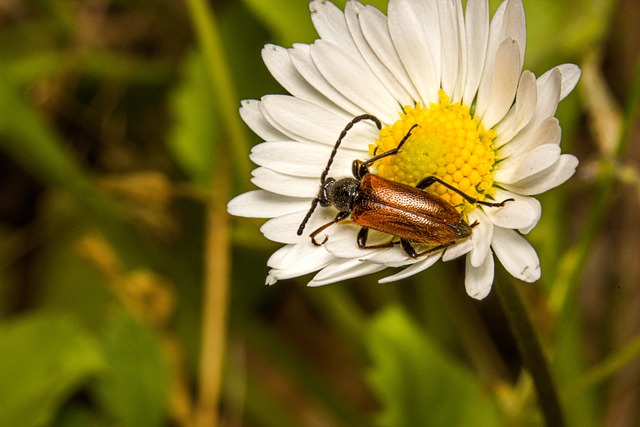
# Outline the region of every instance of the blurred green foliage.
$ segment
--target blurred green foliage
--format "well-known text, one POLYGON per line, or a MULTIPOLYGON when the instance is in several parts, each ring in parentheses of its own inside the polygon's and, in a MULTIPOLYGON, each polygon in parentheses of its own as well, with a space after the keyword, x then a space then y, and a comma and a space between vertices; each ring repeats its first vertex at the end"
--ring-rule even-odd
MULTIPOLYGON (((225 104, 239 106, 242 99, 283 92, 261 64, 260 49, 265 44, 311 43, 315 38, 306 0, 212 1, 218 31, 232 88, 215 87, 188 2, 100 0, 83 2, 42 0, 30 2, 8 1, 0 5, 0 369, 0 426, 199 426, 196 414, 203 407, 220 413, 227 426, 531 426, 543 424, 529 374, 524 370, 508 325, 494 295, 479 303, 464 295, 460 264, 438 265, 416 277, 391 285, 376 285, 377 275, 326 288, 306 289, 304 278, 265 288, 266 259, 278 246, 261 237, 258 220, 235 219, 227 245, 232 251, 226 346, 210 350, 225 353, 221 402, 200 402, 203 306, 209 251, 208 212, 220 208, 219 198, 249 189, 249 158, 238 156, 260 140, 245 129, 246 139, 238 139, 225 114, 225 104)), ((640 382, 637 370, 639 322, 635 302, 640 296, 636 256, 639 250, 637 140, 632 134, 626 158, 609 158, 587 128, 601 111, 587 101, 594 87, 584 86, 560 105, 564 150, 577 154, 583 165, 572 182, 543 196, 544 216, 529 238, 540 254, 544 274, 540 284, 519 286, 550 361, 569 426, 634 426, 640 421, 640 382), (593 215, 594 195, 606 180, 624 195, 614 202, 612 189, 601 213, 611 213, 591 232, 599 244, 576 245, 593 215), (559 303, 551 297, 559 279, 575 277, 559 303)), ((637 57, 638 30, 618 32, 615 23, 626 19, 634 0, 524 1, 528 19, 527 66, 539 75, 557 63, 594 61, 609 75, 606 81, 624 105, 631 82, 616 78, 617 66, 637 57)), ((386 11, 386 1, 368 2, 386 11)), ((498 270, 497 280, 511 280, 498 270)), ((627 126, 636 118, 630 111, 627 126)))

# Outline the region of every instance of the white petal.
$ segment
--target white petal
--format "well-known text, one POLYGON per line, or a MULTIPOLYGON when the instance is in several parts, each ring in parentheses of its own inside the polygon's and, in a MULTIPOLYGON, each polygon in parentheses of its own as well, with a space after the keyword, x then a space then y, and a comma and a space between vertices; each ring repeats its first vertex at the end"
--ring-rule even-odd
POLYGON ((334 261, 336 259, 321 247, 317 247, 309 241, 304 241, 294 245, 287 245, 274 252, 266 264, 274 270, 270 274, 279 280, 297 277, 319 270, 334 261))
POLYGON ((268 191, 286 196, 297 197, 305 197, 312 198, 316 197, 320 185, 319 178, 308 178, 292 176, 279 173, 263 167, 252 170, 253 178, 250 180, 257 186, 268 191))
POLYGON ((535 128, 519 134, 511 141, 507 144, 503 145, 497 152, 498 158, 507 158, 515 154, 528 152, 536 147, 547 144, 552 144, 559 145, 561 141, 561 127, 558 119, 554 117, 548 117, 535 128))
POLYGON ((520 55, 517 43, 511 39, 507 39, 501 45, 498 50, 495 64, 493 68, 493 78, 491 84, 480 88, 478 95, 478 103, 476 113, 481 116, 483 125, 488 129, 493 127, 496 123, 502 119, 512 106, 517 89, 521 70, 519 62, 520 55), (486 87, 489 91, 482 90, 486 87))
MULTIPOLYGON (((366 258, 370 254, 381 250, 379 249, 360 249, 357 244, 357 234, 361 228, 352 223, 350 224, 338 224, 332 229, 340 228, 349 230, 349 233, 342 233, 339 235, 334 235, 329 232, 330 236, 328 240, 325 244, 325 248, 335 256, 341 258, 357 258, 361 260, 366 258)), ((382 243, 382 239, 380 242, 374 241, 370 238, 367 244, 382 243)), ((384 236, 384 242, 390 240, 391 236, 384 236)))
MULTIPOLYGON (((370 44, 380 43, 380 39, 385 39, 386 43, 393 48, 386 24, 386 18, 383 14, 384 23, 381 29, 382 33, 377 33, 373 34, 373 40, 368 40, 365 36, 359 19, 361 12, 364 13, 364 7, 360 3, 351 1, 345 5, 345 16, 349 30, 358 49, 364 60, 372 71, 393 97, 402 105, 413 105, 415 97, 409 94, 402 84, 399 79, 404 79, 405 83, 409 81, 406 72, 395 74, 382 62, 370 44)), ((395 60, 399 63, 399 57, 395 60)), ((394 48, 393 53, 397 56, 394 48)))
POLYGON ((547 191, 560 185, 570 178, 574 173, 579 162, 575 156, 567 154, 563 154, 555 164, 544 170, 519 182, 507 184, 501 184, 508 190, 524 195, 536 195, 547 191))
POLYGON ((437 4, 440 26, 440 38, 442 45, 440 48, 442 69, 441 74, 441 86, 444 91, 452 97, 454 102, 456 102, 456 98, 455 94, 460 74, 461 63, 460 58, 462 54, 460 36, 460 30, 459 26, 461 22, 458 18, 458 8, 461 8, 461 3, 457 1, 455 2, 441 2, 437 4))
POLYGON ((445 263, 449 261, 457 258, 467 253, 473 249, 473 244, 470 239, 466 239, 458 242, 454 245, 447 248, 444 252, 442 258, 445 263))
POLYGON ((497 188, 494 197, 497 200, 505 200, 511 198, 516 200, 507 202, 503 207, 498 208, 486 207, 482 207, 483 211, 489 218, 494 225, 504 228, 523 230, 525 234, 535 227, 541 216, 541 206, 538 200, 531 197, 522 196, 497 188))
POLYGON ((481 300, 485 298, 489 293, 493 284, 494 272, 494 262, 492 254, 488 253, 486 257, 478 267, 473 266, 470 261, 470 256, 467 256, 465 272, 465 286, 467 294, 474 299, 481 300))
POLYGON ((466 78, 463 96, 463 102, 467 105, 471 105, 476 95, 483 72, 487 48, 489 32, 489 17, 488 4, 486 0, 469 0, 467 3, 465 19, 466 29, 467 58, 466 63, 466 78))
POLYGON ((265 284, 268 285, 274 285, 278 280, 278 272, 279 271, 271 269, 273 270, 270 270, 265 281, 265 284))
POLYGON ((415 263, 395 274, 384 278, 379 280, 380 284, 389 283, 395 281, 401 280, 419 273, 425 270, 430 267, 437 262, 441 255, 441 253, 435 253, 437 254, 430 255, 420 261, 415 263))
POLYGON ((389 267, 401 267, 413 264, 420 261, 411 258, 398 246, 388 248, 375 250, 360 258, 372 263, 381 263, 389 267))
POLYGON ((494 229, 492 244, 494 252, 506 270, 513 276, 521 280, 528 282, 532 282, 536 281, 540 278, 541 272, 539 259, 535 250, 528 241, 521 236, 515 231, 498 227, 494 229))
POLYGON ((240 195, 231 200, 227 205, 227 209, 230 214, 236 216, 256 218, 271 218, 303 210, 311 204, 309 199, 294 198, 272 193, 262 190, 254 190, 240 195))
POLYGON ((273 141, 287 139, 286 135, 273 127, 265 117, 260 109, 261 102, 256 100, 244 100, 240 109, 240 113, 241 117, 253 132, 266 141, 273 141))
POLYGON ((511 140, 522 129, 527 125, 533 116, 537 102, 537 90, 535 77, 532 72, 525 70, 522 75, 518 84, 518 88, 514 105, 504 119, 499 122, 494 128, 497 132, 497 136, 494 144, 497 149, 511 140))
POLYGON ((291 60, 294 66, 307 82, 339 108, 343 110, 352 117, 362 113, 362 110, 350 100, 332 86, 323 76, 318 69, 311 57, 310 50, 310 46, 303 44, 296 44, 293 48, 289 50, 291 60))
POLYGON ((515 155, 504 160, 500 164, 494 175, 494 181, 502 183, 512 183, 517 182, 536 174, 550 167, 558 161, 561 151, 560 147, 555 144, 544 144, 530 151, 515 155))
POLYGON ((352 55, 360 55, 354 43, 346 23, 344 13, 336 6, 332 2, 317 0, 312 0, 309 6, 313 23, 318 33, 321 38, 341 47, 352 55))
MULTIPOLYGON (((273 127, 279 129, 282 133, 287 135, 287 139, 308 142, 317 142, 333 147, 341 132, 354 117, 335 113, 337 111, 329 111, 308 102, 289 96, 279 95, 264 96, 261 105, 263 114, 273 127)), ((368 153, 368 145, 377 139, 379 134, 377 128, 371 121, 366 120, 360 122, 352 128, 344 139, 341 147, 359 148, 363 153, 368 153)))
POLYGON ((360 259, 348 259, 346 260, 340 260, 333 262, 318 273, 307 285, 312 287, 321 286, 353 278, 371 274, 386 268, 386 266, 381 264, 374 264, 358 260, 360 259))
MULTIPOLYGON (((274 171, 286 174, 304 177, 314 177, 319 178, 326 166, 331 153, 331 147, 325 145, 287 141, 261 143, 253 147, 250 157, 252 161, 260 166, 264 166, 274 171)), ((342 147, 337 153, 331 166, 330 175, 338 177, 347 176, 351 174, 353 160, 364 157, 364 153, 342 147)))
MULTIPOLYGON (((457 22, 457 40, 458 62, 456 82, 454 90, 452 92, 452 101, 455 103, 461 102, 465 89, 467 69, 467 37, 465 31, 465 24, 462 3, 456 1, 454 6, 455 8, 455 18, 457 22)), ((445 51, 442 55, 446 55, 445 51)))
POLYGON ((521 0, 509 0, 505 9, 504 20, 502 28, 502 36, 503 40, 509 38, 514 40, 518 46, 520 54, 519 66, 521 70, 524 63, 524 58, 526 50, 526 23, 524 7, 521 0))
POLYGON ((279 46, 273 45, 266 45, 262 51, 262 58, 269 71, 283 88, 294 97, 307 101, 327 109, 335 109, 338 107, 310 84, 300 73, 294 66, 290 56, 289 50, 279 46))
POLYGON ((314 213, 307 223, 305 228, 306 232, 301 236, 297 236, 297 231, 311 204, 309 200, 306 206, 302 209, 295 212, 279 216, 268 221, 259 229, 268 239, 276 242, 289 244, 301 242, 303 239, 310 240, 309 235, 316 229, 332 220, 336 213, 326 209, 320 209, 314 213))
MULTIPOLYGON (((416 31, 416 29, 422 28, 422 24, 418 18, 416 12, 406 0, 399 0, 388 3, 388 19, 390 34, 397 52, 421 98, 423 105, 428 105, 438 99, 437 95, 440 83, 439 68, 436 67, 436 60, 441 59, 431 50, 427 37, 423 31, 416 31)), ((437 16, 433 7, 431 14, 437 16)))
POLYGON ((311 55, 317 67, 325 79, 338 91, 359 107, 362 112, 373 114, 385 122, 391 123, 397 120, 397 113, 400 107, 397 102, 380 82, 368 66, 364 64, 360 56, 353 58, 337 46, 319 39, 311 48, 311 55))
MULTIPOLYGON (((327 250, 338 258, 355 258, 373 263, 383 264, 389 267, 398 267, 413 263, 415 260, 410 259, 399 246, 395 246, 387 248, 367 249, 362 249, 357 246, 357 234, 361 227, 354 224, 345 224, 341 223, 332 229, 328 240, 324 245, 327 250), (337 229, 341 229, 341 233, 339 234, 332 232, 337 229)), ((393 236, 373 230, 369 230, 369 234, 367 242, 368 245, 383 244, 390 242, 393 236)))
POLYGON ((490 87, 493 77, 493 70, 496 60, 496 54, 504 38, 502 38, 502 25, 507 2, 505 1, 499 5, 489 25, 489 32, 483 69, 478 91, 489 92, 490 87))
POLYGON ((561 88, 559 100, 563 99, 574 89, 578 82, 581 75, 581 70, 577 65, 573 64, 564 64, 557 66, 543 74, 539 79, 541 82, 545 82, 547 78, 549 78, 554 70, 558 70, 561 75, 561 88))
MULTIPOLYGON (((412 105, 414 100, 421 99, 416 88, 403 65, 391 38, 387 18, 384 14, 377 9, 371 6, 366 6, 359 14, 359 20, 363 35, 366 39, 369 45, 380 61, 400 83, 405 90, 409 93, 412 102, 407 103, 404 105, 412 105)), ((398 100, 403 103, 403 98, 399 96, 398 100)), ((359 4, 350 1, 348 4, 359 4)))
POLYGON ((476 209, 469 214, 469 220, 471 224, 475 223, 477 220, 477 224, 473 229, 473 233, 469 239, 473 245, 473 249, 467 257, 467 263, 471 263, 472 267, 480 267, 485 261, 490 252, 490 245, 493 233, 493 225, 491 221, 481 209, 476 209))
POLYGON ((560 98, 562 78, 560 71, 556 68, 547 73, 545 79, 539 79, 536 81, 537 91, 537 102, 535 111, 530 121, 517 137, 520 137, 524 134, 534 131, 546 119, 555 115, 560 98))
POLYGON ((409 28, 414 31, 419 31, 423 34, 430 52, 431 52, 439 82, 441 81, 442 71, 442 58, 443 54, 442 27, 440 20, 439 8, 441 3, 439 0, 408 0, 417 22, 421 25, 409 28))

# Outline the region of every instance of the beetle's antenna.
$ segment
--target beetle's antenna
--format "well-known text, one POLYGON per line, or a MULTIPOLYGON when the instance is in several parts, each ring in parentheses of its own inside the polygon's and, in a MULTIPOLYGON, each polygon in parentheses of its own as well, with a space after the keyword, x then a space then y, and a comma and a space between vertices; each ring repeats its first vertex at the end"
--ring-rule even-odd
POLYGON ((308 211, 299 227, 297 231, 298 236, 302 235, 303 232, 307 222, 315 209, 316 208, 319 201, 319 197, 318 199, 317 197, 313 199, 310 210, 308 211))
MULTIPOLYGON (((354 125, 363 120, 370 120, 374 122, 379 131, 382 127, 381 121, 376 117, 370 114, 363 114, 352 119, 345 127, 340 134, 330 155, 328 162, 320 177, 321 185, 321 192, 330 168, 337 153, 339 147, 343 140, 354 125)), ((297 235, 302 235, 307 222, 317 206, 319 199, 317 196, 311 203, 311 207, 297 230, 297 235)))
POLYGON ((348 123, 340 134, 332 151, 326 167, 322 174, 320 180, 323 185, 328 174, 330 167, 332 164, 335 156, 339 147, 343 140, 354 125, 361 121, 365 120, 369 120, 373 121, 376 125, 379 131, 382 126, 381 121, 376 117, 372 115, 368 114, 364 114, 354 118, 348 123))

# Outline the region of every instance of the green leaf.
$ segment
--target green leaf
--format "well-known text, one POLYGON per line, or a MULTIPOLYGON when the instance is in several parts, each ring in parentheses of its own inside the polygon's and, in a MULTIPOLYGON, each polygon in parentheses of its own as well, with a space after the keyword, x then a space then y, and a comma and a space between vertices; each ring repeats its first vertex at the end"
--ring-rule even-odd
POLYGON ((183 79, 172 96, 170 104, 175 123, 169 135, 168 146, 178 164, 190 177, 195 184, 204 188, 208 188, 212 176, 214 157, 217 146, 219 127, 219 112, 213 89, 207 74, 201 54, 191 53, 184 62, 183 71, 183 79))
POLYGON ((0 418, 0 427, 19 426, 24 427, 48 425, 54 418, 60 405, 89 378, 98 373, 103 366, 103 361, 98 343, 70 317, 39 313, 14 320, 0 325, 0 400, 2 406, 0 418))
POLYGON ((374 318, 366 335, 366 344, 374 364, 369 372, 368 379, 383 406, 377 425, 394 427, 437 426, 462 426, 467 427, 500 425, 500 420, 496 405, 487 395, 483 394, 482 384, 472 375, 448 357, 408 317, 400 308, 390 308, 374 318))
POLYGON ((123 312, 116 312, 109 321, 102 339, 107 368, 96 384, 94 390, 100 403, 115 420, 117 425, 128 427, 144 426, 149 427, 165 425, 168 397, 169 378, 168 367, 162 354, 159 341, 152 330, 123 312))

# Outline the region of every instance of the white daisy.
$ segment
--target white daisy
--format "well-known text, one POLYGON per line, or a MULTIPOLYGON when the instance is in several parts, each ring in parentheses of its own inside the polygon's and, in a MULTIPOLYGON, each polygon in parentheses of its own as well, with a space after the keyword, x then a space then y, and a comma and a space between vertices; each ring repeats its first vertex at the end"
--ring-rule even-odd
MULTIPOLYGON (((265 141, 252 149, 251 159, 260 166, 253 171, 253 181, 260 189, 240 195, 230 202, 227 211, 236 216, 272 218, 260 229, 268 239, 286 244, 269 258, 268 284, 318 271, 309 286, 324 285, 394 267, 406 267, 380 282, 399 280, 422 271, 440 259, 447 261, 466 254, 465 287, 470 296, 481 300, 489 293, 494 277, 494 253, 510 275, 531 283, 540 277, 539 259, 533 247, 521 236, 536 227, 542 208, 534 196, 564 183, 574 172, 579 160, 560 151, 561 129, 554 115, 558 104, 575 86, 581 73, 576 64, 559 65, 538 78, 523 69, 526 37, 524 9, 521 0, 504 1, 490 21, 487 0, 468 0, 464 13, 460 0, 389 0, 387 17, 377 9, 349 0, 343 12, 327 1, 315 0, 310 3, 312 18, 321 39, 311 45, 297 44, 288 49, 268 44, 262 54, 269 71, 290 94, 244 101, 240 113, 247 125, 265 141), (338 214, 337 208, 317 206, 299 237, 296 232, 319 193, 320 178, 340 133, 354 117, 367 113, 380 119, 381 131, 372 120, 361 120, 347 132, 327 175, 338 179, 352 176, 352 162, 394 149, 416 124, 401 151, 376 162, 369 167, 372 174, 413 186, 428 176, 435 176, 473 198, 489 203, 512 199, 501 208, 469 203, 461 195, 438 182, 426 188, 454 206, 473 230, 470 237, 459 239, 445 249, 412 259, 400 244, 383 248, 361 249, 356 240, 361 227, 351 221, 342 221, 320 232, 315 245, 309 235, 338 214)), ((395 237, 372 231, 368 244, 385 242, 395 237)), ((430 247, 413 243, 416 253, 430 247)))

